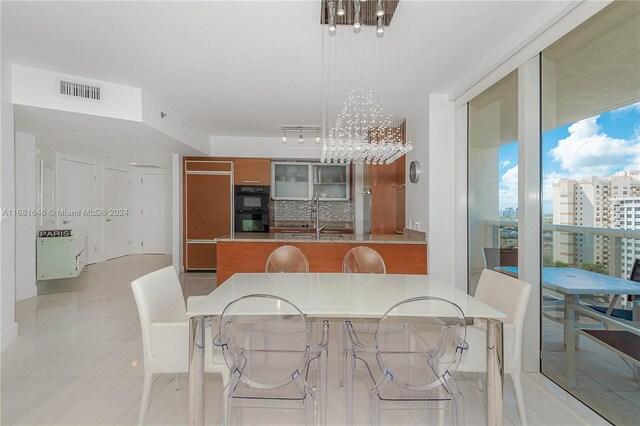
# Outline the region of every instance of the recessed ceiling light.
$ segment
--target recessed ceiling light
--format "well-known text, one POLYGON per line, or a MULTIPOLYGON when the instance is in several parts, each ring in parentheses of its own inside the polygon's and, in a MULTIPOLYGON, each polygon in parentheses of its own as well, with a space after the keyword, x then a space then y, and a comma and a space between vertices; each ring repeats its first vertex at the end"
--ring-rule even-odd
POLYGON ((129 164, 133 166, 137 166, 137 163, 135 162, 130 162, 129 164))

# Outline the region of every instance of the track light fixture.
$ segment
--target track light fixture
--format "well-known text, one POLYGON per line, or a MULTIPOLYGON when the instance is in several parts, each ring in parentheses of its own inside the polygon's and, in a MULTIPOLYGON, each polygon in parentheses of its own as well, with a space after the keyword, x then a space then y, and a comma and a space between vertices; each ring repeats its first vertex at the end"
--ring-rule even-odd
POLYGON ((283 126, 282 129, 283 135, 282 139, 282 143, 287 143, 287 132, 295 132, 299 135, 297 139, 298 143, 302 145, 305 141, 304 134, 306 132, 315 132, 315 143, 321 143, 320 132, 320 127, 316 126, 283 126))

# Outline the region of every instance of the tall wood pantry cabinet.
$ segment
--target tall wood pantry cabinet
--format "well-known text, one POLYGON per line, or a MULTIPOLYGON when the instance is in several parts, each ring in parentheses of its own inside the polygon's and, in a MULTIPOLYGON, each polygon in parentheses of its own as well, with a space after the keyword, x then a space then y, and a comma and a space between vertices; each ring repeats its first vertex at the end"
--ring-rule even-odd
POLYGON ((234 168, 232 159, 224 159, 185 157, 183 161, 183 220, 184 242, 183 252, 184 256, 183 263, 185 270, 211 270, 216 269, 216 245, 214 238, 233 233, 233 172, 234 168))

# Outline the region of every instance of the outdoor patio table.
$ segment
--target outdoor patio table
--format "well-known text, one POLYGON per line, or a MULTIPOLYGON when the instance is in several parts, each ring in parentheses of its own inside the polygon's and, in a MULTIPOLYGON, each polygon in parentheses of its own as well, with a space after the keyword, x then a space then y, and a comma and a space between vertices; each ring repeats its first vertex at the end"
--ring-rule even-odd
MULTIPOLYGON (((576 358, 576 311, 583 311, 584 307, 580 306, 580 297, 601 294, 614 296, 607 312, 610 313, 619 296, 624 294, 633 295, 640 295, 640 283, 576 268, 550 267, 543 267, 543 284, 544 288, 552 290, 562 295, 564 299, 565 314, 564 329, 564 337, 566 348, 566 373, 568 386, 572 388, 576 386, 576 374, 575 370, 576 358)), ((640 319, 640 299, 636 298, 633 303, 632 314, 633 322, 637 324, 640 319)), ((518 267, 500 267, 499 270, 517 277, 518 267)), ((600 316, 606 319, 609 315, 600 316)))

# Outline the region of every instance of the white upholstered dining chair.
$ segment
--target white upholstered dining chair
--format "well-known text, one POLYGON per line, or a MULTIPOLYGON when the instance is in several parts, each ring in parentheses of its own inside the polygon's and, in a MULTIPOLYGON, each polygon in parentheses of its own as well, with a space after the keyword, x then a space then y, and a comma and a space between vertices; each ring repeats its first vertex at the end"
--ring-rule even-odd
MULTIPOLYGON (((484 269, 481 275, 474 297, 488 305, 506 314, 507 318, 503 322, 504 373, 510 375, 513 380, 520 418, 522 424, 526 426, 526 418, 525 407, 520 375, 522 368, 522 342, 524 322, 532 286, 522 281, 508 275, 487 269, 484 269)), ((469 351, 463 356, 457 371, 464 372, 485 372, 487 364, 486 351, 486 327, 482 324, 475 324, 467 327, 466 339, 469 345, 469 351)))
MULTIPOLYGON (((133 281, 131 285, 138 310, 141 325, 144 360, 144 379, 138 424, 144 424, 154 374, 178 374, 189 372, 189 326, 186 314, 187 310, 181 286, 174 268, 170 266, 148 274, 133 281)), ((214 354, 211 336, 211 327, 207 327, 205 342, 210 342, 205 347, 205 371, 222 374, 224 390, 229 380, 229 370, 220 352, 214 354)), ((187 302, 190 307, 202 297, 190 297, 187 302)))

